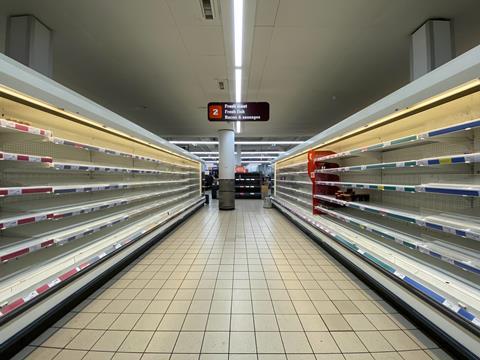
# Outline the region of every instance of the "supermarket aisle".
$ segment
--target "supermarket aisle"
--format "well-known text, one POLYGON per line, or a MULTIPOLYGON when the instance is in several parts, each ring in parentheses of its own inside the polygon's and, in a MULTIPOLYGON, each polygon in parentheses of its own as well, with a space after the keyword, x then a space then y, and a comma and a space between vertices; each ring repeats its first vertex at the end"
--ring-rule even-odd
POLYGON ((290 223, 274 209, 262 209, 260 200, 237 201, 237 210, 233 212, 219 212, 214 203, 200 211, 167 238, 113 279, 36 340, 21 355, 31 359, 179 359, 246 360, 397 359, 445 359, 450 358, 430 340, 290 223))

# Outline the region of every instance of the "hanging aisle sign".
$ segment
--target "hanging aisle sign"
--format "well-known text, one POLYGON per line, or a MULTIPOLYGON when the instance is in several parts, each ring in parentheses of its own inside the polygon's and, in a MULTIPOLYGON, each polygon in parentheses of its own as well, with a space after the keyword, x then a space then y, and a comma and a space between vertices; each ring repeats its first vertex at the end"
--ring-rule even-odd
POLYGON ((260 121, 269 121, 269 102, 245 102, 241 103, 229 102, 213 102, 208 104, 208 119, 213 122, 230 121, 249 121, 253 122, 260 121))

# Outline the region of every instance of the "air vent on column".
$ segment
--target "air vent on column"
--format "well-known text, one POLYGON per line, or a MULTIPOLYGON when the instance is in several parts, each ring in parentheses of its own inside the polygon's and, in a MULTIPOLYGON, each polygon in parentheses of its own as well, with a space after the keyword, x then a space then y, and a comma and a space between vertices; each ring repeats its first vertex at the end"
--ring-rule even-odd
POLYGON ((200 3, 202 11, 203 17, 207 20, 213 20, 214 18, 214 0, 200 0, 200 3))

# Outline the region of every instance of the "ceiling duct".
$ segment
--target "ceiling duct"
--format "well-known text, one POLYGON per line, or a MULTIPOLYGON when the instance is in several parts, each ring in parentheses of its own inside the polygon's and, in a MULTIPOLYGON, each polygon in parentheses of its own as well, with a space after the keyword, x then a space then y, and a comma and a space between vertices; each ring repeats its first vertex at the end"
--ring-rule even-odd
POLYGON ((207 20, 213 20, 215 16, 214 9, 214 0, 200 0, 200 3, 203 17, 207 20))

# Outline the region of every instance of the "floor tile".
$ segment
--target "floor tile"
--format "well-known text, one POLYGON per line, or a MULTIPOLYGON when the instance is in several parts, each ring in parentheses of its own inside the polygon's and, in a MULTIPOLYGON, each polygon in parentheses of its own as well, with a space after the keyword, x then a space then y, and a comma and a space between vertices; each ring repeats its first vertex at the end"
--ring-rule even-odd
POLYGON ((381 333, 386 339, 394 348, 394 349, 398 351, 407 350, 416 350, 420 347, 408 336, 401 330, 396 331, 381 331, 381 333))
POLYGON ((308 332, 309 331, 328 331, 327 327, 320 316, 320 315, 317 314, 313 315, 310 314, 306 315, 298 315, 304 330, 308 332))
POLYGON ((339 353, 340 351, 333 338, 329 332, 306 332, 310 344, 315 354, 316 353, 339 353))
POLYGON ((293 353, 312 353, 312 350, 310 346, 307 338, 304 332, 281 332, 281 335, 283 342, 286 354, 293 353))
POLYGON ((228 353, 229 349, 229 332, 206 332, 203 342, 202 349, 202 353, 228 353))
POLYGON ((165 314, 162 319, 157 329, 157 331, 179 330, 181 329, 186 316, 186 314, 165 314))
POLYGON ((50 347, 63 348, 79 334, 80 330, 76 329, 60 329, 56 331, 52 335, 45 339, 44 340, 41 345, 46 347, 50 347))
POLYGON ((303 328, 300 321, 299 317, 296 315, 277 315, 277 320, 280 331, 303 331, 303 328))
POLYGON ((112 324, 110 327, 110 330, 129 330, 133 329, 133 328, 140 317, 142 315, 138 314, 120 314, 112 324))
POLYGON ((260 353, 268 353, 272 354, 277 353, 284 353, 284 350, 281 337, 279 332, 256 332, 256 336, 257 352, 260 353))
POLYGON ((179 333, 177 332, 172 332, 163 331, 159 332, 155 332, 151 339, 151 340, 147 347, 146 352, 166 353, 170 353, 172 352, 179 333))
POLYGON ((186 317, 182 327, 182 331, 204 331, 206 327, 208 316, 208 314, 188 314, 186 317))
POLYGON ((347 332, 332 332, 331 334, 335 340, 342 353, 358 353, 367 352, 367 350, 361 341, 355 333, 346 331, 347 332))
POLYGON ((147 331, 131 331, 126 338, 118 350, 118 351, 123 352, 144 352, 151 339, 153 335, 153 332, 147 331))
POLYGON ((255 340, 255 332, 230 332, 230 353, 255 353, 257 352, 255 340))
POLYGON ((160 323, 163 317, 163 314, 143 314, 138 320, 135 325, 133 329, 134 330, 156 330, 160 323))
POLYGON ((380 332, 376 331, 361 331, 355 333, 360 339, 367 349, 368 351, 373 352, 381 352, 394 351, 394 349, 389 343, 381 334, 380 332))
POLYGON ((255 331, 279 331, 276 318, 275 315, 259 315, 255 314, 254 319, 255 327, 255 331))
POLYGON ((174 353, 199 353, 202 345, 204 333, 203 331, 199 332, 183 331, 179 335, 176 344, 174 348, 174 353))

